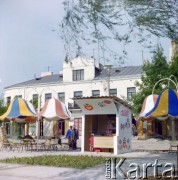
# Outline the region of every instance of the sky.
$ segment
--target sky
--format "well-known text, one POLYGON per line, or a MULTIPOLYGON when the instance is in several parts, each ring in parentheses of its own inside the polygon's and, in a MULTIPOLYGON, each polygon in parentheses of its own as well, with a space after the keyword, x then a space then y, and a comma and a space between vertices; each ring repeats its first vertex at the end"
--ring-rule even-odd
MULTIPOLYGON (((37 78, 42 72, 50 70, 54 73, 59 73, 62 69, 63 62, 65 57, 64 42, 60 38, 59 29, 59 24, 62 19, 64 15, 62 0, 0 0, 0 93, 2 93, 4 87, 5 87, 28 80, 33 79, 36 74, 37 78)), ((136 44, 134 44, 127 48, 129 54, 125 65, 141 65, 143 59, 151 59, 152 56, 147 49, 144 49, 136 44)), ((169 57, 170 40, 166 39, 156 39, 152 40, 163 45, 165 56, 169 57)), ((88 54, 89 57, 93 55, 93 49, 88 54)), ((96 58, 97 61, 97 55, 96 58)))

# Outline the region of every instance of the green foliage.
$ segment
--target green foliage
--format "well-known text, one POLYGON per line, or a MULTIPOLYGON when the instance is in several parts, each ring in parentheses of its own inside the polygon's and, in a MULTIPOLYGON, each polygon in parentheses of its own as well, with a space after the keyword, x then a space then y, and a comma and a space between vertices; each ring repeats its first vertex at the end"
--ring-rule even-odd
MULTIPOLYGON (((129 21, 123 20, 123 16, 125 15, 121 9, 123 9, 119 3, 118 5, 115 1, 108 2, 108 0, 87 0, 79 1, 71 0, 67 0, 62 4, 64 4, 65 16, 62 21, 60 25, 62 34, 61 36, 64 41, 65 45, 66 53, 66 60, 70 54, 70 57, 73 49, 75 56, 82 55, 84 53, 82 49, 83 45, 97 44, 98 48, 104 53, 101 57, 108 61, 113 57, 115 59, 121 56, 109 47, 106 42, 112 39, 114 39, 120 42, 122 40, 128 43, 130 41, 129 39, 130 29, 128 29, 127 33, 120 33, 121 31, 119 27, 123 27, 127 25, 129 21)), ((126 55, 126 51, 123 51, 123 54, 126 55)))
POLYGON ((83 49, 84 45, 97 44, 98 50, 100 50, 102 55, 101 58, 107 61, 113 59, 118 61, 118 64, 122 64, 127 56, 127 52, 125 48, 127 44, 136 40, 140 44, 141 44, 150 48, 154 45, 150 38, 151 36, 164 37, 168 38, 175 41, 178 41, 178 1, 172 0, 148 0, 100 0, 64 0, 64 6, 65 16, 60 24, 62 32, 61 38, 64 40, 66 52, 66 59, 73 55, 72 53, 76 53, 76 56, 85 54, 83 49), (121 54, 120 49, 113 50, 109 47, 107 43, 114 39, 117 42, 123 42, 124 49, 121 54))
POLYGON ((33 104, 33 105, 36 110, 38 107, 38 97, 36 97, 32 100, 29 101, 33 104))
POLYGON ((98 156, 78 156, 60 155, 45 155, 41 156, 29 157, 15 158, 17 157, 0 160, 0 162, 7 163, 27 164, 32 165, 41 165, 52 166, 60 167, 79 168, 86 168, 95 166, 100 164, 104 164, 106 160, 106 157, 98 156))
POLYGON ((148 62, 143 65, 144 74, 141 78, 142 81, 139 83, 137 83, 137 87, 139 88, 139 93, 136 94, 132 99, 132 104, 134 104, 133 109, 134 114, 138 114, 141 110, 142 104, 145 98, 146 97, 151 94, 153 90, 153 94, 158 94, 162 91, 162 87, 163 83, 167 84, 168 83, 167 79, 164 83, 164 81, 159 82, 161 83, 157 83, 160 79, 167 78, 168 78, 170 74, 169 66, 164 55, 163 56, 163 51, 161 47, 158 46, 155 52, 154 53, 151 64, 148 62))
POLYGON ((160 36, 169 38, 172 40, 178 40, 178 32, 177 28, 178 18, 177 20, 178 12, 178 1, 172 0, 160 0, 162 1, 156 0, 149 1, 147 0, 125 0, 126 11, 128 12, 133 19, 133 20, 139 28, 144 29, 159 37, 161 37, 160 36))
POLYGON ((0 99, 0 115, 4 114, 7 110, 7 108, 8 107, 4 106, 4 103, 2 99, 0 99))

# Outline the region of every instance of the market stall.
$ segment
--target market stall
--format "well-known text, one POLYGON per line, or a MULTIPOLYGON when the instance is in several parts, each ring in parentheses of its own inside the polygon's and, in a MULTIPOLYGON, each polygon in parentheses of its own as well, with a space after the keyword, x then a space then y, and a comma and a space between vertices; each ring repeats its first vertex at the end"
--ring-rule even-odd
POLYGON ((70 114, 69 110, 67 108, 64 103, 63 103, 58 99, 54 98, 50 98, 52 99, 47 100, 44 105, 42 109, 38 114, 38 116, 42 118, 41 120, 40 123, 41 128, 39 128, 40 132, 40 136, 53 136, 64 135, 67 130, 69 121, 64 121, 66 120, 70 120, 71 115, 70 114), (45 121, 42 120, 43 118, 45 121))
POLYGON ((79 105, 82 110, 82 129, 81 152, 90 151, 89 142, 90 134, 94 134, 94 138, 93 147, 94 151, 96 149, 100 151, 107 152, 112 152, 116 155, 122 153, 129 152, 131 149, 131 129, 132 125, 131 112, 131 107, 124 101, 116 97, 112 96, 108 96, 104 97, 92 97, 74 98, 75 102, 79 105))
POLYGON ((159 95, 155 105, 152 110, 145 114, 146 119, 148 117, 152 117, 157 119, 160 121, 167 121, 167 134, 171 135, 172 139, 173 140, 178 139, 177 129, 178 125, 178 120, 177 122, 178 116, 178 99, 177 101, 178 96, 176 91, 172 89, 164 89, 159 95))
POLYGON ((33 106, 30 102, 23 100, 25 99, 19 98, 15 98, 10 104, 7 110, 4 114, 0 116, 0 120, 5 121, 6 119, 10 120, 11 124, 11 136, 16 139, 20 137, 21 136, 27 135, 29 132, 29 128, 28 126, 30 121, 31 123, 35 122, 36 112, 33 106))
POLYGON ((158 96, 159 95, 153 94, 152 94, 148 96, 144 99, 144 103, 143 101, 141 112, 135 117, 135 119, 137 122, 138 135, 138 139, 143 140, 144 140, 152 136, 153 134, 152 122, 154 118, 152 117, 145 117, 148 112, 153 108, 157 100, 158 96))

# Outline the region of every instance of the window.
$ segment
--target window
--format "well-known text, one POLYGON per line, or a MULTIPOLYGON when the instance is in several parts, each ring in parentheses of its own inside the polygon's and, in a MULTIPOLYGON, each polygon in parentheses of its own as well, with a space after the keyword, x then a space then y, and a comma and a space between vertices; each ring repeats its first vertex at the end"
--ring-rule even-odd
POLYGON ((38 101, 38 94, 33 94, 32 101, 32 103, 36 101, 38 101))
POLYGON ((136 88, 134 87, 131 87, 127 88, 127 99, 131 100, 129 99, 133 98, 131 97, 136 94, 136 88))
POLYGON ((60 120, 58 123, 58 134, 59 136, 64 135, 65 135, 65 121, 64 120, 60 120))
POLYGON ((58 92, 58 97, 61 102, 65 103, 65 93, 64 92, 60 92, 59 94, 58 92))
MULTIPOLYGON (((75 91, 74 93, 74 97, 82 97, 83 95, 82 96, 82 91, 75 91)), ((80 106, 79 108, 78 104, 75 103, 75 100, 74 102, 74 109, 80 109, 80 106)))
POLYGON ((46 101, 47 100, 52 98, 52 94, 50 93, 46 93, 45 96, 45 103, 46 101))
POLYGON ((21 98, 22 98, 22 95, 19 95, 16 97, 21 98))
POLYGON ((92 96, 96 97, 99 96, 100 96, 100 90, 92 90, 92 96))
POLYGON ((73 81, 84 80, 84 69, 79 69, 81 70, 73 70, 73 81))
POLYGON ((10 135, 10 122, 5 122, 6 134, 9 135, 10 135))
POLYGON ((10 96, 6 98, 7 105, 8 107, 11 101, 11 97, 10 96))
POLYGON ((74 124, 76 128, 77 130, 78 128, 79 136, 83 135, 82 134, 82 119, 80 118, 75 118, 74 120, 74 124))
POLYGON ((117 89, 109 89, 109 96, 117 96, 117 89))
POLYGON ((74 97, 82 97, 82 91, 75 91, 74 93, 74 97))

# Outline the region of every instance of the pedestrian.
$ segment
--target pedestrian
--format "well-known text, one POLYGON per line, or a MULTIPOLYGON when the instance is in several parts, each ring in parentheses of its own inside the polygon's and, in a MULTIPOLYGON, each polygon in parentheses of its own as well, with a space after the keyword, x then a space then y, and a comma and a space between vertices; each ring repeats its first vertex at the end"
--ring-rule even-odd
POLYGON ((132 134, 134 138, 136 135, 136 128, 135 124, 132 124, 132 134))
POLYGON ((74 125, 71 132, 72 145, 72 149, 75 150, 77 147, 77 139, 79 139, 78 131, 75 126, 76 125, 74 125))
POLYGON ((66 137, 68 140, 68 144, 70 149, 72 146, 72 142, 71 138, 72 126, 70 126, 66 133, 66 137))
POLYGON ((93 151, 94 139, 94 134, 91 134, 89 140, 90 151, 93 151))

